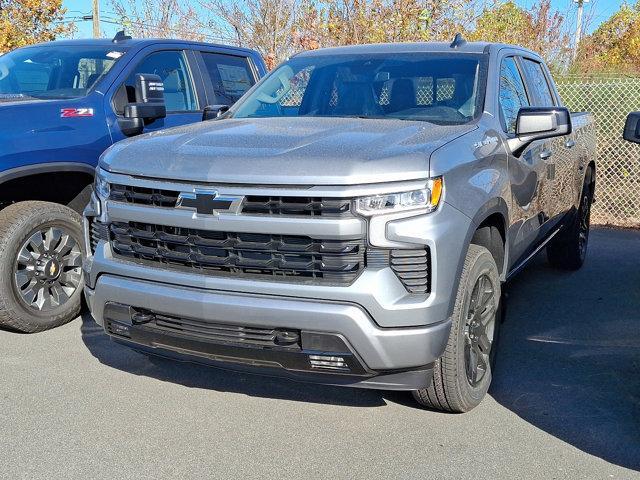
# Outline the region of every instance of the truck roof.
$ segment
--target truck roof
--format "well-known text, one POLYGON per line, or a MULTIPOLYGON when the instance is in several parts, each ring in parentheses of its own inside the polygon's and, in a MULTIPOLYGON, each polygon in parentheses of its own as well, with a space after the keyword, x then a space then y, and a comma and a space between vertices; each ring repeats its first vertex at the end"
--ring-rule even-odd
POLYGON ((147 46, 161 43, 166 44, 186 45, 213 47, 218 47, 228 49, 232 49, 246 53, 255 53, 250 49, 230 45, 186 40, 158 38, 154 38, 134 39, 128 38, 114 42, 114 39, 104 38, 96 39, 90 38, 88 39, 73 39, 59 40, 31 45, 39 47, 46 46, 109 46, 107 45, 120 46, 142 48, 147 46))
POLYGON ((301 52, 295 56, 333 55, 342 54, 369 54, 392 53, 429 52, 438 53, 488 53, 495 49, 495 51, 505 48, 516 49, 536 56, 540 56, 534 52, 519 46, 505 44, 486 42, 467 42, 463 40, 454 46, 452 42, 422 42, 388 43, 368 44, 333 47, 301 52))

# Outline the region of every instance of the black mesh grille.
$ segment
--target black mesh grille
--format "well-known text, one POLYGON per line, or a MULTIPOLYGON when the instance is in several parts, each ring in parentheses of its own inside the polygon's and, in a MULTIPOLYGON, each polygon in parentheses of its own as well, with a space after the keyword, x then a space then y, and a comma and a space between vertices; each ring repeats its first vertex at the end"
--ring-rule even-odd
POLYGON ((290 345, 282 346, 277 340, 277 335, 280 330, 266 327, 252 327, 208 322, 192 319, 181 318, 155 313, 153 322, 145 325, 164 332, 169 333, 185 335, 202 340, 265 347, 274 347, 294 349, 300 349, 299 341, 290 345))
POLYGON ((391 267, 401 281, 409 292, 418 294, 422 294, 430 292, 430 253, 428 248, 425 249, 407 250, 402 249, 392 250, 390 256, 391 267))
MULTIPOLYGON (((251 215, 313 216, 325 216, 332 217, 349 216, 351 212, 349 199, 339 199, 315 197, 306 197, 258 196, 250 195, 245 197, 241 213, 251 215)), ((164 190, 117 184, 111 184, 110 199, 114 201, 141 205, 172 208, 176 206, 177 201, 180 191, 164 190)))
POLYGON ((225 274, 235 276, 262 276, 272 278, 288 278, 297 277, 313 282, 348 284, 354 281, 364 267, 364 239, 345 241, 312 239, 305 236, 291 236, 208 231, 131 222, 127 223, 113 223, 110 227, 112 247, 115 255, 213 274, 225 274))

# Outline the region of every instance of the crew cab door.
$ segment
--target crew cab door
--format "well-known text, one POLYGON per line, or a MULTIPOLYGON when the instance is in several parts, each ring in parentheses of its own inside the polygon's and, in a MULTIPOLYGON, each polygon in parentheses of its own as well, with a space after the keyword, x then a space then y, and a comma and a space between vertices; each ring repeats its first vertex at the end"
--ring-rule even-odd
MULTIPOLYGON (((546 176, 541 179, 541 188, 544 199, 545 214, 548 218, 543 228, 544 234, 549 233, 566 212, 574 205, 578 194, 575 190, 575 177, 577 170, 577 156, 574 148, 576 144, 575 133, 567 135, 548 139, 540 142, 541 149, 540 155, 546 170, 546 176)), ((543 64, 534 58, 520 57, 520 63, 533 106, 547 107, 560 106, 551 86, 551 81, 547 71, 543 64)))
MULTIPOLYGON (((145 126, 144 131, 147 132, 201 121, 204 100, 202 80, 188 51, 183 49, 154 50, 136 61, 120 78, 111 101, 111 107, 116 118, 124 114, 124 108, 127 103, 135 102, 135 74, 154 74, 160 76, 164 84, 164 92, 167 114, 165 118, 157 119, 145 126)), ((117 121, 110 123, 113 142, 126 138, 117 121)))
MULTIPOLYGON (((511 186, 512 219, 511 224, 514 233, 509 236, 511 266, 528 253, 532 245, 536 244, 541 234, 541 227, 548 217, 547 200, 544 193, 543 184, 547 174, 547 166, 545 162, 543 141, 537 141, 528 146, 520 156, 514 156, 507 147, 507 160, 511 186)), ((500 121, 507 138, 515 137, 517 116, 520 108, 531 106, 530 94, 526 88, 520 66, 516 56, 506 56, 501 61, 499 79, 498 102, 500 121)))

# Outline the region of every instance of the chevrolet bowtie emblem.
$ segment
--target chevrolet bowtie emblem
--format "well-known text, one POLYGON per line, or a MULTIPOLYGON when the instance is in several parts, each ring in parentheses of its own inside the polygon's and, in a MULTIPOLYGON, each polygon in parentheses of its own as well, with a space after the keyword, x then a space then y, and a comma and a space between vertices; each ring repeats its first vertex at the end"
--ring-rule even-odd
POLYGON ((199 215, 214 215, 223 212, 238 214, 244 197, 240 196, 222 196, 215 190, 201 190, 197 189, 192 192, 184 192, 180 193, 176 204, 176 208, 186 209, 194 211, 199 215))

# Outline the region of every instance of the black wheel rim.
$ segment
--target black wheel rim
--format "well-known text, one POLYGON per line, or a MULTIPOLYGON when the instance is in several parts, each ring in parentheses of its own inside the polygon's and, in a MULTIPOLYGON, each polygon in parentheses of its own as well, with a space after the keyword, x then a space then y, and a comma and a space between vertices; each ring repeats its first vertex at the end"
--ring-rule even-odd
POLYGON ((581 257, 585 258, 588 242, 590 226, 590 196, 584 193, 580 207, 579 218, 578 235, 579 249, 581 257))
POLYGON ((485 378, 489 370, 491 349, 494 338, 497 303, 495 299, 495 287, 489 275, 485 273, 478 277, 472 291, 466 314, 464 355, 465 359, 465 367, 467 379, 470 385, 475 387, 485 378))
POLYGON ((18 252, 15 267, 14 281, 19 298, 27 307, 42 312, 50 311, 66 303, 80 286, 82 278, 81 266, 82 258, 82 253, 78 243, 73 236, 60 227, 51 227, 35 231, 18 252))

